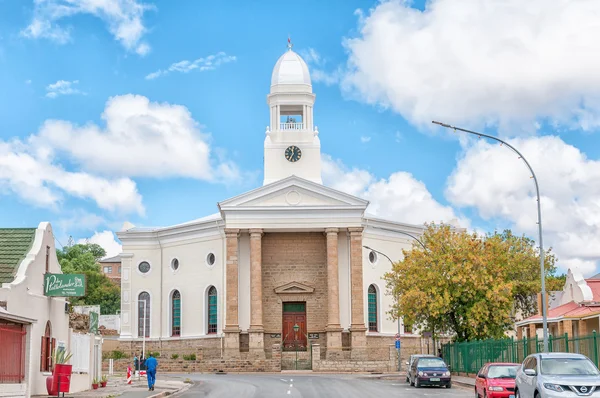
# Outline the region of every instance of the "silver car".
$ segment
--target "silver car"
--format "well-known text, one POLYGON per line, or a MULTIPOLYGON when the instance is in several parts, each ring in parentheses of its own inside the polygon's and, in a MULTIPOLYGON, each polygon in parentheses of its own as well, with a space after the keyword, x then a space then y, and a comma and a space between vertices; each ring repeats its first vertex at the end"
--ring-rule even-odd
POLYGON ((557 398, 580 397, 600 397, 600 370, 585 356, 580 354, 562 353, 537 353, 529 356, 524 360, 516 375, 516 398, 557 398))

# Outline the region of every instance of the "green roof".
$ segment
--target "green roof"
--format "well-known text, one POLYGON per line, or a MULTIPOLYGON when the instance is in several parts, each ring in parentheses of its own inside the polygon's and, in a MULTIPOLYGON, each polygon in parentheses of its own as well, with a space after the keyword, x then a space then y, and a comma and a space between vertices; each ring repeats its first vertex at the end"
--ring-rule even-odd
POLYGON ((0 284, 13 282, 20 263, 25 257, 31 248, 35 237, 36 228, 0 228, 0 284))

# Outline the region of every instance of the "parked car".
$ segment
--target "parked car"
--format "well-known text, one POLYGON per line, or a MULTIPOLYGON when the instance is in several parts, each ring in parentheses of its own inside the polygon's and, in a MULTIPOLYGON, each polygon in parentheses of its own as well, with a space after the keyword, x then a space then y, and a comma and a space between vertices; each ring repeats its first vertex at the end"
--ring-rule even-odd
POLYGON ((518 369, 521 365, 517 363, 488 363, 481 368, 475 381, 475 394, 476 398, 515 398, 515 380, 518 369))
POLYGON ((537 353, 527 357, 517 372, 516 381, 516 398, 561 398, 585 396, 600 396, 594 393, 597 389, 600 393, 600 371, 585 355, 569 353, 537 353))
POLYGON ((410 355, 409 359, 406 363, 407 367, 406 374, 406 382, 411 384, 409 385, 413 385, 413 382, 411 381, 410 374, 410 370, 412 366, 412 365, 417 358, 426 357, 430 357, 435 358, 435 356, 434 355, 426 354, 413 354, 415 355, 410 355))
POLYGON ((445 362, 441 358, 432 356, 416 358, 409 370, 410 383, 417 388, 424 386, 444 386, 447 388, 451 388, 451 374, 449 369, 445 362))

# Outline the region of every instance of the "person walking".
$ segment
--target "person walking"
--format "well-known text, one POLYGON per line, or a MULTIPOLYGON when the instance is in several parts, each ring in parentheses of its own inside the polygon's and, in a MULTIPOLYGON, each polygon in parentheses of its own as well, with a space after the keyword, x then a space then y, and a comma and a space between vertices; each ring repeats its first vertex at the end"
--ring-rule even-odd
POLYGON ((134 365, 134 374, 137 375, 139 374, 140 366, 139 361, 139 359, 136 352, 134 355, 134 361, 133 359, 134 365))
POLYGON ((148 358, 145 362, 147 379, 148 383, 149 391, 154 391, 154 386, 156 379, 156 370, 158 365, 157 360, 153 357, 153 353, 149 353, 149 357, 148 358))

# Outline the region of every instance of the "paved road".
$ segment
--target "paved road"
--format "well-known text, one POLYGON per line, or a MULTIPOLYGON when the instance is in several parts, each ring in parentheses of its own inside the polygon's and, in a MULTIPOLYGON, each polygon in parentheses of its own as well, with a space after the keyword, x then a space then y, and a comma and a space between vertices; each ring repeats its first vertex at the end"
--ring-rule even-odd
POLYGON ((352 375, 299 375, 283 374, 261 375, 192 375, 181 376, 192 379, 196 384, 186 392, 177 396, 183 398, 228 398, 232 397, 241 398, 279 398, 283 397, 304 398, 376 398, 397 397, 401 398, 424 397, 459 398, 472 397, 472 392, 466 389, 455 387, 451 389, 439 388, 428 388, 416 389, 403 382, 360 377, 352 375))

